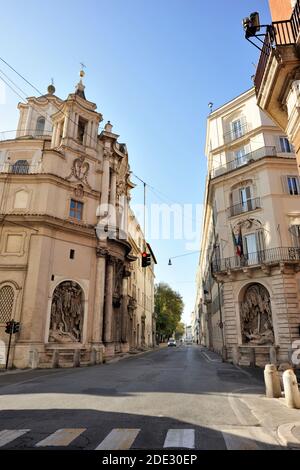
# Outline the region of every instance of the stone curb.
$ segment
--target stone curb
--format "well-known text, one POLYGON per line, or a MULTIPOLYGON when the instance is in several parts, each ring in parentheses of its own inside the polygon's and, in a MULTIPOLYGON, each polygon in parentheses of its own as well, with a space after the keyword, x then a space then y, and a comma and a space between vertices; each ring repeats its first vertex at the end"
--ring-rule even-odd
POLYGON ((279 426, 277 430, 277 433, 278 437, 283 445, 292 448, 300 449, 300 441, 292 432, 295 427, 300 426, 300 420, 299 422, 289 423, 284 424, 279 426))

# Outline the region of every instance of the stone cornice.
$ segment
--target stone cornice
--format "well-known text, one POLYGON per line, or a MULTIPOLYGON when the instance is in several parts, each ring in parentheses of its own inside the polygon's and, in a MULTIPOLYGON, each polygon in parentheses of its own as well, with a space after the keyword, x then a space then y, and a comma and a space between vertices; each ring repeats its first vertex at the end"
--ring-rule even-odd
MULTIPOLYGON (((74 190, 78 184, 83 184, 79 181, 69 181, 62 177, 51 173, 38 173, 20 174, 4 173, 0 173, 0 183, 2 179, 7 179, 7 176, 9 176, 11 180, 17 181, 26 184, 32 184, 51 183, 55 182, 56 185, 62 187, 67 190, 70 191, 74 190)), ((93 189, 90 189, 86 186, 84 186, 84 190, 87 195, 99 201, 99 199, 101 192, 93 189)))
POLYGON ((46 214, 13 214, 7 214, 0 213, 0 216, 5 216, 4 224, 6 223, 13 222, 14 226, 17 226, 18 222, 24 229, 24 224, 28 224, 28 228, 30 228, 30 225, 38 225, 47 226, 65 231, 77 232, 83 234, 92 238, 96 239, 95 230, 94 226, 90 224, 82 224, 73 222, 67 219, 63 219, 53 216, 46 214))

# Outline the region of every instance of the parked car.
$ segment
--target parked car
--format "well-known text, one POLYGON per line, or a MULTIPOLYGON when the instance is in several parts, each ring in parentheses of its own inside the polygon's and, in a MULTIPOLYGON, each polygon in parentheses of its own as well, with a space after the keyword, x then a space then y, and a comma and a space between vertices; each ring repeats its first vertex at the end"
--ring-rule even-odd
POLYGON ((177 345, 176 340, 174 339, 169 339, 168 343, 168 347, 176 347, 177 345))

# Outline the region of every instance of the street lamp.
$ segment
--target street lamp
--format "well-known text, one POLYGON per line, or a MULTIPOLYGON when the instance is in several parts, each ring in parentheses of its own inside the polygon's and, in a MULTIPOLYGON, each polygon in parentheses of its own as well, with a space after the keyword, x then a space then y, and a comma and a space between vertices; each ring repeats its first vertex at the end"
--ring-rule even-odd
POLYGON ((190 252, 192 253, 187 253, 180 255, 169 258, 168 266, 172 266, 173 264, 172 265, 172 260, 175 259, 188 256, 199 253, 201 253, 201 250, 197 250, 199 251, 190 252))

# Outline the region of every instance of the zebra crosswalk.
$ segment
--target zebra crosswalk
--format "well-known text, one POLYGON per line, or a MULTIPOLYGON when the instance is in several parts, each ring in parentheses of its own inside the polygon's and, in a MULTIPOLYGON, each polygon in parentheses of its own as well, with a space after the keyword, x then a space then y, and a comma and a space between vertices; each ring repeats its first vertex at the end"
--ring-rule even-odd
MULTIPOLYGON (((231 428, 220 430, 220 434, 223 438, 224 448, 231 450, 259 450, 267 447, 278 446, 278 442, 268 432, 256 427, 242 427, 233 429, 231 428)), ((141 448, 136 442, 138 437, 142 433, 142 429, 114 428, 95 445, 91 448, 95 450, 122 450, 137 449, 141 448)), ((72 447, 78 438, 85 435, 87 428, 66 428, 59 429, 39 441, 34 443, 34 438, 30 438, 30 444, 25 444, 25 448, 65 448, 72 447)), ((165 433, 159 448, 164 449, 194 449, 205 448, 205 442, 200 445, 202 443, 197 442, 195 429, 168 429, 165 433)), ((14 448, 22 445, 22 440, 25 436, 29 436, 33 430, 29 429, 12 429, 0 431, 0 448, 14 448)), ((98 437, 94 436, 95 443, 98 437)))

